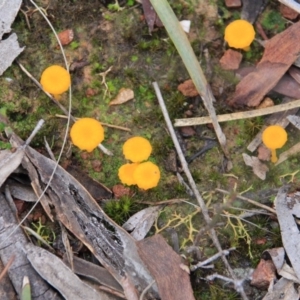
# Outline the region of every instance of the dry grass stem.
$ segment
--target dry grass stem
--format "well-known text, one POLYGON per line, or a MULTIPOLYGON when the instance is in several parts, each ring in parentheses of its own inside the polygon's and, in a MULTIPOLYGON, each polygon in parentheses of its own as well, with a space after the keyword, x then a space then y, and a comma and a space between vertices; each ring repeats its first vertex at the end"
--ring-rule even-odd
MULTIPOLYGON (((300 99, 293 101, 288 103, 276 105, 276 106, 265 108, 247 111, 227 114, 217 116, 217 122, 223 122, 243 119, 257 117, 284 111, 295 108, 300 107, 300 99)), ((207 124, 212 122, 211 117, 196 117, 198 118, 175 119, 174 127, 178 127, 191 126, 207 124)))

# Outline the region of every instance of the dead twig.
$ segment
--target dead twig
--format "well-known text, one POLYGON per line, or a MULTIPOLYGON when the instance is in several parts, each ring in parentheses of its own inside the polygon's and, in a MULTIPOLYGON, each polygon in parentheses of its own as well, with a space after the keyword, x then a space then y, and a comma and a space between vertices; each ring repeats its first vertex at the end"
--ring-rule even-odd
POLYGON ((263 204, 259 203, 258 202, 251 199, 250 199, 238 194, 228 192, 228 191, 218 188, 215 189, 215 190, 221 193, 228 195, 232 195, 237 198, 241 200, 245 201, 256 206, 264 209, 274 214, 276 214, 276 211, 272 208, 263 204))
MULTIPOLYGON (((182 168, 185 173, 188 180, 190 186, 197 200, 202 211, 203 216, 207 224, 211 224, 211 218, 209 217, 208 210, 204 201, 199 192, 195 182, 190 171, 186 160, 184 156, 181 148, 179 144, 173 127, 166 107, 157 82, 153 82, 153 86, 161 109, 167 126, 173 142, 179 158, 182 168)), ((212 240, 214 244, 218 251, 218 252, 222 253, 221 257, 228 271, 231 276, 233 281, 236 282, 237 280, 235 275, 226 257, 223 253, 223 250, 221 246, 214 228, 210 228, 209 232, 212 240)), ((243 287, 239 287, 239 291, 243 299, 248 299, 243 289, 243 287)), ((238 286, 238 284, 235 285, 238 286)))
POLYGON ((10 267, 14 261, 15 259, 15 255, 12 255, 11 257, 2 271, 0 275, 0 282, 5 275, 10 267))
MULTIPOLYGON (((235 120, 251 118, 259 116, 262 116, 279 112, 285 111, 291 109, 300 107, 300 99, 283 104, 281 104, 271 107, 259 109, 247 111, 220 115, 217 116, 217 122, 223 122, 235 120)), ((196 117, 198 118, 176 119, 175 120, 174 126, 177 127, 191 126, 207 124, 212 122, 211 117, 196 117)))
POLYGON ((195 265, 192 265, 190 268, 191 271, 194 271, 199 268, 202 267, 206 266, 213 261, 219 258, 220 256, 225 255, 229 255, 231 250, 232 251, 236 250, 237 249, 233 247, 234 248, 229 248, 228 250, 224 250, 221 252, 219 252, 209 258, 204 261, 200 262, 195 265))
POLYGON ((155 280, 154 280, 144 289, 139 298, 139 300, 143 300, 145 295, 147 292, 155 282, 155 280))
MULTIPOLYGON (((108 127, 117 129, 125 131, 131 132, 131 129, 126 127, 115 125, 110 124, 102 122, 100 122, 102 125, 108 127)), ((65 118, 66 120, 67 116, 58 114, 54 115, 59 118, 65 118)), ((77 120, 81 119, 76 117, 73 119, 77 120)))

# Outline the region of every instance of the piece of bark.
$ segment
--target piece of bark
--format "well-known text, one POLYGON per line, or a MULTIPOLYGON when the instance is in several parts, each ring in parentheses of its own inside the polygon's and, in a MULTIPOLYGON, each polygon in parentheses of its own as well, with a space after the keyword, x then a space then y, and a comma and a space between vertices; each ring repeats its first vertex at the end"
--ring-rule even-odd
POLYGON ((263 10, 267 4, 268 2, 268 0, 243 0, 243 6, 241 14, 241 19, 244 19, 250 22, 250 23, 254 23, 257 18, 259 15, 263 10))
POLYGON ((288 193, 287 187, 283 187, 279 189, 279 190, 277 195, 275 199, 275 207, 279 224, 280 226, 282 241, 284 248, 299 281, 300 278, 300 256, 299 258, 300 245, 299 228, 297 222, 300 217, 300 194, 298 190, 292 193, 288 193))
POLYGON ((241 7, 242 5, 241 0, 225 0, 225 3, 226 7, 233 8, 241 7))
MULTIPOLYGON (((116 290, 120 292, 123 292, 123 290, 119 283, 115 280, 113 276, 104 268, 88 261, 82 259, 78 257, 74 256, 73 259, 74 272, 79 275, 90 279, 98 283, 99 284, 104 285, 112 289, 116 290)), ((63 259, 64 263, 68 266, 70 267, 70 265, 67 258, 65 253, 63 259)))
MULTIPOLYGON (((293 65, 288 71, 289 74, 284 74, 283 76, 276 85, 272 88, 271 92, 275 92, 288 97, 295 99, 300 99, 300 78, 298 83, 297 81, 297 71, 293 69, 293 65), (292 72, 293 76, 289 76, 291 75, 292 72), (291 69, 291 73, 290 72, 291 69)), ((237 76, 242 78, 245 77, 253 71, 255 70, 255 67, 247 67, 243 68, 240 68, 240 69, 236 71, 237 76)))
POLYGON ((227 49, 224 54, 219 61, 222 68, 222 69, 227 70, 234 70, 238 69, 240 64, 242 60, 242 54, 239 52, 231 49, 227 49))
POLYGON ((189 274, 181 268, 182 261, 180 256, 169 246, 161 235, 158 234, 151 237, 138 242, 137 241, 138 252, 144 262, 155 279, 159 292, 160 296, 162 300, 195 300, 191 286, 189 274))
MULTIPOLYGON (((24 247, 24 251, 28 259, 35 270, 48 282, 63 295, 64 299, 83 300, 81 299, 98 300, 98 299, 105 300, 116 300, 116 298, 107 294, 107 293, 98 291, 94 289, 90 286, 82 281, 74 274, 72 270, 63 263, 61 259, 56 256, 48 251, 40 247, 35 246, 31 243, 27 243, 24 247)), ((43 299, 49 299, 48 297, 43 299)))
POLYGON ((288 19, 291 20, 295 20, 298 16, 299 15, 298 12, 297 12, 291 8, 281 3, 280 6, 279 10, 283 17, 288 19))
POLYGON ((194 97, 198 95, 199 95, 198 91, 197 91, 195 86, 192 80, 190 79, 185 81, 182 84, 178 85, 178 89, 184 96, 189 97, 194 97))
POLYGON ((69 165, 68 166, 66 170, 82 184, 89 192, 96 201, 100 201, 106 199, 111 199, 112 197, 112 191, 102 184, 96 181, 83 172, 83 171, 76 167, 69 165))
POLYGON ((298 67, 292 66, 291 66, 288 71, 289 75, 299 84, 300 84, 300 69, 298 67))
POLYGON ((271 39, 266 41, 264 54, 261 60, 257 65, 255 71, 254 71, 243 78, 236 87, 236 91, 229 101, 229 104, 235 106, 245 106, 254 107, 258 105, 266 94, 275 86, 280 79, 293 63, 296 59, 300 51, 300 43, 297 42, 300 38, 300 21, 299 21, 271 39))
POLYGON ((261 259, 258 265, 254 271, 252 275, 251 285, 252 285, 260 289, 267 290, 271 282, 275 279, 276 279, 276 269, 272 261, 273 260, 269 260, 261 259))
POLYGON ((30 277, 32 297, 34 299, 62 299, 57 292, 52 289, 35 271, 30 264, 23 250, 23 249, 28 243, 27 239, 23 232, 20 228, 16 229, 18 223, 5 198, 4 198, 0 192, 0 205, 1 209, 0 224, 0 258, 5 265, 14 254, 15 258, 8 272, 9 277, 20 298, 22 285, 24 276, 30 277), (9 236, 14 229, 16 231, 10 236, 9 236))

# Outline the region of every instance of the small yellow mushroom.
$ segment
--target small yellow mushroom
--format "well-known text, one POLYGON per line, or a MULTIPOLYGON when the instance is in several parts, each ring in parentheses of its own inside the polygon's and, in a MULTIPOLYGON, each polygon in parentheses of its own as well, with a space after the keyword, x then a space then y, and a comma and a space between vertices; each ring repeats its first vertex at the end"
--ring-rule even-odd
POLYGON ((129 139, 124 143, 123 148, 123 153, 126 159, 127 159, 133 162, 141 162, 148 159, 152 151, 152 147, 149 141, 146 139, 142 137, 137 136, 129 139))
POLYGON ((147 162, 140 163, 136 168, 133 174, 133 177, 138 187, 142 189, 147 190, 153 188, 157 186, 160 179, 160 171, 158 167, 158 166, 151 162, 147 161, 147 162))
POLYGON ((60 95, 68 90, 70 86, 71 82, 71 78, 69 72, 64 68, 58 65, 52 65, 44 70, 41 76, 40 82, 44 90, 45 91, 53 95, 53 96, 56 100, 60 100, 60 95))
POLYGON ((276 155, 276 149, 283 147, 287 140, 287 134, 286 130, 282 127, 278 125, 273 125, 269 126, 263 131, 262 136, 262 140, 265 146, 271 150, 271 162, 276 163, 278 159, 276 155))
POLYGON ((232 22, 225 28, 225 34, 224 38, 226 42, 227 42, 229 46, 238 49, 242 49, 246 51, 250 50, 250 45, 253 41, 255 37, 255 33, 254 28, 252 24, 245 20, 236 20, 232 22))
POLYGON ((104 130, 100 122, 95 119, 91 118, 81 118, 75 122, 71 128, 70 132, 70 136, 73 143, 75 145, 82 150, 85 150, 89 152, 93 151, 104 139, 104 130))
POLYGON ((133 176, 134 172, 139 164, 137 163, 128 163, 121 166, 118 171, 118 176, 121 182, 124 184, 128 185, 128 186, 136 184, 136 181, 133 176))

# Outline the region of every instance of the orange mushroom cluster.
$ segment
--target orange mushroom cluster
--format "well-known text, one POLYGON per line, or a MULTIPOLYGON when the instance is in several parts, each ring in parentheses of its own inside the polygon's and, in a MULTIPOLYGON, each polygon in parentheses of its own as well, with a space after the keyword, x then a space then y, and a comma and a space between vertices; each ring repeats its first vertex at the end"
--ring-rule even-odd
POLYGON ((118 175, 120 180, 123 184, 130 185, 136 185, 140 188, 146 190, 153 188, 157 186, 160 179, 160 171, 158 167, 153 163, 149 161, 145 161, 150 157, 152 151, 152 147, 149 141, 142 137, 137 136, 129 139, 124 143, 123 148, 123 153, 126 159, 131 161, 133 163, 127 163, 123 165, 119 168, 118 175))

